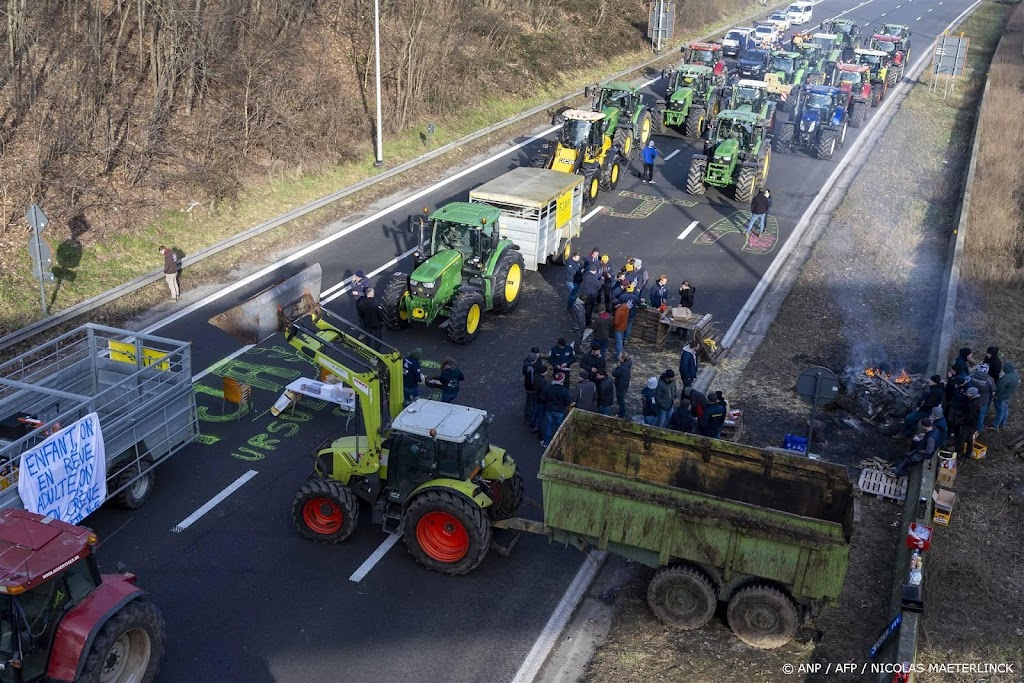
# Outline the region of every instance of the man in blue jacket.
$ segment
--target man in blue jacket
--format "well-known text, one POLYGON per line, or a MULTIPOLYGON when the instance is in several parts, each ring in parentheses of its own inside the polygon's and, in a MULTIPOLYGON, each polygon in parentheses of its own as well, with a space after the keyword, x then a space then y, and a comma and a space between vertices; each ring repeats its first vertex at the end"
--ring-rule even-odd
POLYGON ((644 183, 654 184, 653 177, 654 162, 658 154, 653 141, 648 142, 642 153, 643 170, 641 178, 644 183))

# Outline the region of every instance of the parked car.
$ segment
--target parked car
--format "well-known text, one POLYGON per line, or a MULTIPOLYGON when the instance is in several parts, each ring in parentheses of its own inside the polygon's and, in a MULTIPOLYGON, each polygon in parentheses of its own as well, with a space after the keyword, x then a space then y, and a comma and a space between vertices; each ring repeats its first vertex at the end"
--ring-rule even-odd
POLYGON ((770 58, 770 52, 763 50, 757 50, 753 49, 744 53, 740 58, 736 68, 736 72, 740 78, 747 79, 762 80, 768 69, 770 58))
POLYGON ((752 27, 736 27, 727 32, 727 33, 721 42, 724 55, 734 57, 741 55, 744 51, 754 46, 754 38, 755 29, 752 27))
POLYGON ((813 3, 809 2, 797 2, 790 5, 786 11, 786 15, 790 22, 791 26, 807 24, 811 21, 812 17, 813 3))
POLYGON ((767 21, 774 23, 782 33, 789 30, 790 26, 790 20, 788 19, 787 10, 779 10, 774 12, 768 17, 767 21))
POLYGON ((779 42, 781 34, 778 28, 774 23, 762 22, 757 25, 755 29, 755 43, 760 48, 772 48, 779 42))

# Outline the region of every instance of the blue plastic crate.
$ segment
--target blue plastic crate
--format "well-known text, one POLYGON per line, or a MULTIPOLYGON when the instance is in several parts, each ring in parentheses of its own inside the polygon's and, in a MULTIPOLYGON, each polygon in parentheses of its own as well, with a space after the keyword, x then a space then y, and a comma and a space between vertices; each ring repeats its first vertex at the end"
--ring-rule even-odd
POLYGON ((808 441, 807 437, 802 437, 790 434, 784 436, 783 448, 786 450, 790 450, 806 454, 808 441))

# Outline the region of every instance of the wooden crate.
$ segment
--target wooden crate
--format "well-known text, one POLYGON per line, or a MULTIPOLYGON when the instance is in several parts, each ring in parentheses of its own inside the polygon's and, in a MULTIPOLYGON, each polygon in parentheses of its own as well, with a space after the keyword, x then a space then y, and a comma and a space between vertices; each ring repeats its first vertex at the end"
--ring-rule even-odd
POLYGON ((864 469, 861 473, 858 483, 858 487, 862 492, 874 495, 879 498, 891 499, 900 502, 905 501, 908 483, 906 476, 898 478, 876 469, 864 469))

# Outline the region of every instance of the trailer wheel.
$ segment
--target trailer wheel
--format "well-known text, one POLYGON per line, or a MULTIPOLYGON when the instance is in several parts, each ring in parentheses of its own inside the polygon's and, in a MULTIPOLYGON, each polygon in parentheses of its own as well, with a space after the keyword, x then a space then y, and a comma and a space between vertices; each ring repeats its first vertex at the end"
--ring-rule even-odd
POLYGON ((164 651, 165 623, 159 611, 153 604, 143 600, 134 600, 125 605, 104 624, 92 644, 80 675, 76 680, 82 683, 151 683, 157 676, 164 651))
POLYGON ((556 265, 563 265, 567 264, 571 257, 572 249, 571 239, 567 238, 560 238, 558 251, 554 256, 553 260, 556 265))
POLYGON ((707 624, 714 614, 717 606, 717 594, 711 582, 701 571, 691 567, 678 566, 661 568, 650 582, 647 593, 648 604, 657 617, 665 624, 687 630, 700 628, 707 624))
POLYGON ((766 586, 756 585, 739 590, 730 600, 727 611, 727 619, 731 629, 741 641, 757 649, 774 649, 786 644, 795 636, 799 623, 799 616, 796 606, 790 597, 780 590, 766 586))
POLYGON ((327 543, 336 543, 344 541, 353 531, 358 523, 359 511, 359 503, 352 491, 333 480, 316 478, 306 482, 296 495, 293 504, 293 519, 298 532, 310 540, 327 543))
MULTIPOLYGON (((136 509, 145 503, 152 494, 155 484, 155 473, 151 470, 137 477, 134 466, 128 466, 113 479, 112 486, 114 490, 127 486, 124 490, 119 493, 114 500, 118 506, 128 509, 136 509)), ((151 463, 143 462, 142 467, 151 467, 151 463)))
POLYGON ((461 495, 450 490, 435 489, 425 491, 410 502, 405 511, 403 525, 403 536, 408 549, 417 562, 434 571, 451 575, 465 574, 473 570, 483 561, 489 548, 491 536, 491 525, 481 508, 461 495))
POLYGON ((520 508, 524 493, 524 482, 520 473, 516 472, 511 478, 501 481, 493 480, 489 482, 489 490, 487 494, 492 500, 492 505, 487 508, 488 513, 492 519, 497 520, 507 519, 515 516, 520 508))

